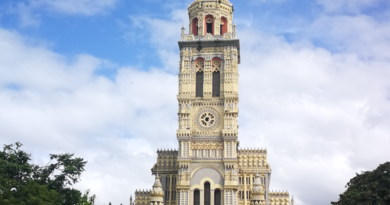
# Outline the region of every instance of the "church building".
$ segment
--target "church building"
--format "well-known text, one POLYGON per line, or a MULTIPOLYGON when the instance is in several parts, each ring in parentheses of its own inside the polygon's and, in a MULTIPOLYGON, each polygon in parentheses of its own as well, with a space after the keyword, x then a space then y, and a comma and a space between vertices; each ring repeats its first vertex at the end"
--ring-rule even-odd
POLYGON ((135 200, 130 199, 130 205, 293 205, 294 201, 286 191, 269 191, 271 179, 271 167, 267 160, 267 151, 262 149, 252 149, 238 148, 238 122, 239 84, 240 42, 236 34, 236 26, 233 22, 233 5, 227 0, 196 0, 188 6, 189 22, 189 30, 187 34, 183 25, 181 29, 181 38, 178 43, 180 51, 180 58, 178 79, 179 91, 177 96, 178 104, 178 127, 177 132, 178 150, 158 150, 157 162, 153 166, 151 170, 156 179, 152 190, 135 190, 135 200))

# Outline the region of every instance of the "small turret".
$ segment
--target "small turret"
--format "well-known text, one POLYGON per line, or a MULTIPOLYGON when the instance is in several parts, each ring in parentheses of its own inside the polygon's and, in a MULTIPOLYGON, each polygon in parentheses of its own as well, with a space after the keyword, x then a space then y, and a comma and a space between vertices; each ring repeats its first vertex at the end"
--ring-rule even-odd
POLYGON ((156 174, 155 183, 154 181, 153 188, 150 193, 150 205, 163 205, 163 198, 164 194, 160 180, 158 174, 156 174))
POLYGON ((261 181, 260 177, 258 173, 256 173, 255 182, 254 180, 251 196, 251 204, 254 205, 261 205, 265 204, 265 197, 264 199, 265 191, 264 186, 261 181))
POLYGON ((181 40, 185 40, 185 35, 186 37, 185 30, 184 23, 181 29, 181 40))

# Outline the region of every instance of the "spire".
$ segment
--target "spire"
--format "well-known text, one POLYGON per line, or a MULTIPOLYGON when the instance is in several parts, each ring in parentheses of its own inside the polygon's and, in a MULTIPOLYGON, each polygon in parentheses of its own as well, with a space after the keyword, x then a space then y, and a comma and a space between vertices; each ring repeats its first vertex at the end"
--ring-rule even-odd
POLYGON ((290 205, 294 205, 294 198, 293 195, 291 201, 290 205))

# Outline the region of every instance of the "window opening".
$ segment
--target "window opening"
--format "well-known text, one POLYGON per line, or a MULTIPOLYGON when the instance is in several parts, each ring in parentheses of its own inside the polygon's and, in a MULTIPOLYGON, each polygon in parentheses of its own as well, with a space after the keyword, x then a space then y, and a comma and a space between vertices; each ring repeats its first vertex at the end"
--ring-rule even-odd
POLYGON ((198 60, 196 63, 196 71, 197 69, 196 76, 196 97, 203 97, 203 89, 204 75, 203 71, 204 65, 204 61, 202 60, 198 60))
POLYGON ((194 18, 192 22, 192 34, 197 35, 198 35, 198 19, 196 18, 194 18))
POLYGON ((169 191, 166 191, 166 195, 165 199, 168 200, 169 200, 169 191))
POLYGON ((200 205, 200 191, 199 190, 195 190, 194 193, 194 205, 200 205))
POLYGON ((213 34, 212 33, 212 23, 213 21, 211 17, 208 17, 206 20, 207 29, 207 33, 213 34))
POLYGON ((220 96, 220 73, 221 61, 217 59, 216 59, 214 60, 213 61, 213 71, 212 92, 212 96, 220 96))
POLYGON ((221 205, 221 194, 220 190, 216 190, 214 194, 215 195, 214 198, 214 205, 221 205))
POLYGON ((210 183, 208 182, 207 181, 204 185, 204 192, 205 190, 204 197, 204 205, 210 205, 210 183))
POLYGON ((227 19, 224 17, 221 18, 220 35, 221 34, 222 35, 227 32, 227 19))

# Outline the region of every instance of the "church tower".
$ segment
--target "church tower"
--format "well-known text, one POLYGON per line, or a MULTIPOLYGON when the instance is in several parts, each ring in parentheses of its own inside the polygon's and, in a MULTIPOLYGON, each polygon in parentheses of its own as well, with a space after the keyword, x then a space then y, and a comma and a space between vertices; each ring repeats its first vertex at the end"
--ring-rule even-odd
MULTIPOLYGON (((156 182, 160 180, 164 195, 162 204, 168 205, 290 205, 289 194, 285 192, 269 192, 271 172, 270 166, 267 162, 267 151, 260 149, 238 149, 238 108, 239 98, 238 87, 239 83, 240 43, 236 33, 236 26, 233 22, 233 5, 227 0, 196 0, 188 6, 189 22, 189 30, 187 34, 184 25, 181 29, 181 38, 178 43, 180 51, 179 73, 178 114, 178 127, 177 132, 178 150, 158 150, 157 162, 152 169, 152 174, 158 176, 156 182)), ((151 199, 154 192, 150 190, 136 190, 134 205, 152 205, 156 204, 151 199)))

